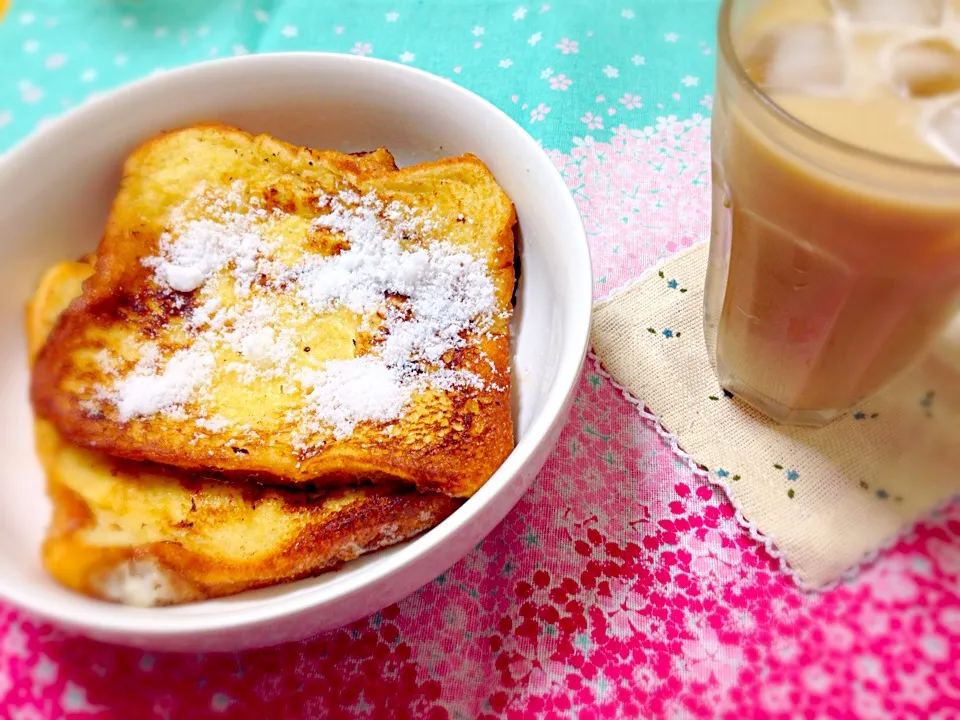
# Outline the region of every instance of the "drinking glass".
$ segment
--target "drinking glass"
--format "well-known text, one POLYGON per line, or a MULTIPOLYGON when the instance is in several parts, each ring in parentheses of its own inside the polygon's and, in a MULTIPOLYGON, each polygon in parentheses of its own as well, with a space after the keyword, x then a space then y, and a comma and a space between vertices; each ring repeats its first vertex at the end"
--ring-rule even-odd
POLYGON ((705 332, 708 352, 721 386, 778 423, 821 426, 876 392, 916 360, 960 307, 960 167, 909 160, 860 148, 817 130, 785 111, 751 79, 744 67, 738 32, 765 0, 723 0, 719 21, 719 50, 712 129, 713 208, 705 302, 705 332))

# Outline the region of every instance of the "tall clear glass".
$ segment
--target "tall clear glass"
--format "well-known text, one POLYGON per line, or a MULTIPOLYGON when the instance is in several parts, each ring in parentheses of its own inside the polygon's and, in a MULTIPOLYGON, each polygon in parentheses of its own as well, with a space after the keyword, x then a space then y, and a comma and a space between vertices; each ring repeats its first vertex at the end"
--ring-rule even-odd
POLYGON ((785 424, 821 426, 879 389, 917 359, 960 307, 960 167, 895 158, 897 137, 890 137, 891 155, 868 151, 815 130, 777 105, 746 73, 738 45, 739 30, 764 3, 794 0, 724 0, 719 17, 719 51, 712 131, 713 195, 712 224, 705 301, 705 327, 709 356, 722 386, 771 418, 785 424))

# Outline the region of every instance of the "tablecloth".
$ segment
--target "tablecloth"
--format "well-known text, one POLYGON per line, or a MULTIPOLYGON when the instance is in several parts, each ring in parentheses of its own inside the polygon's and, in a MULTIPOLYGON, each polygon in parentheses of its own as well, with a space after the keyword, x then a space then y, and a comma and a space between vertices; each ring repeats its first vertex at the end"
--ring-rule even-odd
MULTIPOLYGON (((825 594, 804 594, 791 583, 764 539, 751 537, 722 493, 692 474, 657 431, 656 420, 621 394, 592 360, 579 383, 575 405, 558 447, 529 492, 496 530, 466 558, 411 597, 348 627, 296 644, 229 655, 164 655, 114 647, 72 637, 0 605, 0 718, 128 718, 489 717, 960 718, 960 505, 950 505, 919 525, 855 577, 825 594)), ((14 0, 0 28, 0 150, 9 146, 45 120, 103 90, 151 72, 215 56, 258 51, 321 49, 387 58, 447 76, 497 103, 541 141, 566 180, 583 214, 593 254, 597 295, 605 295, 664 258, 707 238, 709 221, 709 141, 716 0, 509 0, 372 0, 313 2, 306 0, 14 0)))

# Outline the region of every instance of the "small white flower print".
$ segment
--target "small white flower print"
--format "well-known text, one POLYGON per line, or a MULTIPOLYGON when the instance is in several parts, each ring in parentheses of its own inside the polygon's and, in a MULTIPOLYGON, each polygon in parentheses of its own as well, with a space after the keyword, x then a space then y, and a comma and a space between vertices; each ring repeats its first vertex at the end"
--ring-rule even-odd
POLYGON ((664 42, 674 43, 678 41, 679 37, 678 33, 673 32, 669 32, 664 35, 664 42))
POLYGON ((550 111, 550 107, 541 102, 534 108, 530 111, 530 122, 532 123, 542 121, 550 111))
POLYGON ((29 53, 35 53, 39 48, 39 42, 34 39, 29 39, 23 43, 22 47, 24 52, 29 53))
POLYGON ((641 96, 629 93, 625 93, 618 101, 627 109, 630 110, 642 107, 641 96))
POLYGON ((698 86, 699 79, 694 76, 688 75, 681 78, 681 83, 686 87, 698 86))
POLYGON ((593 36, 594 34, 595 33, 591 30, 589 30, 585 32, 585 36, 588 37, 588 38, 593 36))
POLYGON ((453 72, 457 74, 461 73, 462 67, 460 66, 456 66, 453 68, 453 72))
POLYGON ((234 44, 232 47, 232 51, 235 56, 250 54, 248 50, 243 44, 234 44))
POLYGON ((13 120, 13 116, 11 112, 5 110, 0 112, 0 128, 1 128, 8 124, 13 120))
POLYGON ((616 108, 612 107, 608 107, 607 112, 608 115, 611 116, 615 115, 617 111, 616 108))
POLYGON ((114 64, 118 66, 123 66, 128 62, 128 58, 125 54, 119 53, 114 58, 114 64))
POLYGON ((638 54, 632 55, 631 61, 634 65, 639 66, 645 65, 645 58, 638 54))
POLYGON ((485 32, 485 28, 482 26, 475 26, 471 31, 473 36, 477 37, 482 36, 485 32))
POLYGON ((289 24, 282 27, 281 33, 284 37, 291 38, 296 37, 298 33, 298 28, 294 25, 289 24))
POLYGON ((334 33, 338 35, 342 35, 344 31, 344 27, 339 25, 334 27, 334 33))
POLYGON ((135 17, 131 16, 124 16, 121 20, 121 27, 126 28, 130 28, 136 25, 137 21, 135 17))
POLYGON ((34 103, 39 101, 44 95, 42 88, 34 85, 29 81, 24 80, 19 83, 18 87, 22 101, 28 103, 34 103))
POLYGON ((668 130, 678 122, 676 115, 671 115, 667 116, 657 116, 656 129, 659 132, 663 132, 668 130))
POLYGON ((603 117, 588 111, 580 118, 581 122, 585 123, 589 129, 594 130, 599 129, 603 129, 603 117))
POLYGON ((166 36, 168 32, 167 28, 164 26, 158 26, 153 30, 153 35, 158 38, 162 38, 166 36))
POLYGON ((19 22, 24 25, 32 24, 35 20, 35 15, 31 12, 21 12, 19 16, 19 22))
POLYGON ((205 25, 198 27, 196 33, 197 37, 205 37, 209 32, 209 27, 205 25))
POLYGON ((81 73, 80 78, 81 82, 87 83, 91 82, 95 80, 97 76, 96 70, 91 68, 87 68, 81 73))
POLYGON ((563 73, 561 73, 549 78, 549 84, 551 89, 556 90, 565 91, 569 88, 573 81, 563 73))
POLYGON ((548 4, 542 4, 540 8, 540 14, 548 12, 551 8, 552 7, 548 4))
POLYGON ((578 42, 564 37, 554 46, 564 54, 578 53, 579 51, 578 42))
POLYGON ((633 19, 635 16, 634 10, 626 8, 621 11, 621 16, 626 19, 633 19))
POLYGON ((409 51, 405 51, 399 55, 399 60, 403 63, 408 63, 413 62, 415 58, 415 54, 409 51))
POLYGON ((527 42, 530 46, 534 46, 538 44, 542 39, 542 35, 540 32, 536 32, 528 38, 527 42))
POLYGON ((606 77, 611 78, 616 78, 620 75, 618 69, 610 65, 606 65, 602 71, 606 77))
POLYGON ((394 11, 386 13, 385 18, 386 22, 396 22, 399 17, 399 13, 394 11))
POLYGON ((369 55, 373 52, 372 44, 368 42, 356 42, 350 50, 351 54, 363 57, 369 55))
POLYGON ((513 65, 513 61, 510 58, 500 59, 498 66, 501 68, 508 68, 513 65))
POLYGON ((605 96, 601 94, 595 97, 595 101, 599 103, 604 102, 605 100, 605 96))
POLYGON ((515 21, 523 20, 527 13, 527 8, 523 6, 520 6, 513 12, 512 16, 515 21))
POLYGON ((477 41, 473 43, 473 47, 474 49, 478 49, 481 47, 483 43, 481 41, 477 41))
POLYGON ((253 14, 255 19, 256 20, 261 23, 266 23, 269 19, 269 14, 262 9, 256 9, 253 14))
POLYGON ((705 107, 709 110, 713 110, 713 96, 708 94, 703 97, 700 101, 700 105, 705 107))
POLYGON ((540 75, 540 79, 546 79, 551 77, 554 73, 553 69, 548 67, 543 70, 540 75))

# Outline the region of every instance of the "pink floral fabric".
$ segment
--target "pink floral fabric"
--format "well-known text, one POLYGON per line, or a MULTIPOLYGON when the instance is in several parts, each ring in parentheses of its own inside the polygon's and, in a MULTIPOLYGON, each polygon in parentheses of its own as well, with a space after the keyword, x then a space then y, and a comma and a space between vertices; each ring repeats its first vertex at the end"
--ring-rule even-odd
MULTIPOLYGON (((0 718, 303 718, 307 717, 486 718, 938 718, 960 718, 960 505, 954 504, 925 521, 854 579, 822 595, 803 594, 779 570, 779 562, 738 525, 732 507, 719 491, 693 475, 637 410, 591 364, 583 376, 572 414, 558 447, 534 486, 504 522, 469 556, 413 596, 358 623, 301 643, 232 655, 182 656, 145 653, 68 637, 9 608, 0 608, 0 718)), ((551 154, 577 198, 588 227, 600 294, 622 284, 665 256, 706 237, 708 221, 709 130, 704 116, 665 118, 644 131, 617 127, 605 143, 581 137, 570 154, 551 154)))

